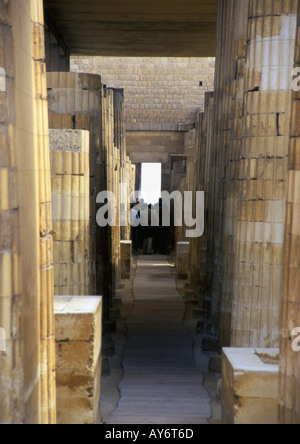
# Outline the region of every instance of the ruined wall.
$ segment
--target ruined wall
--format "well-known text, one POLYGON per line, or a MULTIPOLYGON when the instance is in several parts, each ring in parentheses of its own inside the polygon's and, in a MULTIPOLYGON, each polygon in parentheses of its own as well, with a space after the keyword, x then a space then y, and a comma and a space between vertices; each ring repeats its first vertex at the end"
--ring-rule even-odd
MULTIPOLYGON (((300 424, 300 356, 296 349, 292 348, 292 341, 296 340, 296 335, 292 334, 294 329, 300 327, 300 312, 299 308, 300 300, 300 214, 300 156, 299 139, 300 135, 299 126, 299 91, 293 91, 292 101, 291 136, 289 150, 288 179, 286 221, 285 231, 284 266, 284 281, 281 326, 280 363, 279 419, 282 424, 300 424)), ((299 50, 300 40, 300 9, 298 5, 298 17, 295 56, 295 67, 300 67, 300 54, 299 50)), ((299 346, 299 339, 295 345, 299 346)))
POLYGON ((0 352, 0 423, 54 423, 56 418, 55 405, 55 365, 53 291, 51 192, 50 179, 50 168, 46 92, 43 15, 42 1, 36 0, 10 0, 1 5, 1 66, 6 70, 6 91, 1 93, 1 127, 0 178, 1 185, 0 224, 0 323, 6 334, 6 352, 0 352))

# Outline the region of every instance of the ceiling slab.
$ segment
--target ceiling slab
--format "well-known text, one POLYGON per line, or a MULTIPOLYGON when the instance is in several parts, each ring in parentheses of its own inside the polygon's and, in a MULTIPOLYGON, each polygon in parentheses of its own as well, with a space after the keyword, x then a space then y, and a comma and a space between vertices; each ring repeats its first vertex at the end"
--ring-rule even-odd
POLYGON ((44 0, 44 4, 46 20, 56 31, 62 39, 72 54, 105 56, 184 57, 215 57, 217 10, 218 0, 207 1, 199 0, 44 0))

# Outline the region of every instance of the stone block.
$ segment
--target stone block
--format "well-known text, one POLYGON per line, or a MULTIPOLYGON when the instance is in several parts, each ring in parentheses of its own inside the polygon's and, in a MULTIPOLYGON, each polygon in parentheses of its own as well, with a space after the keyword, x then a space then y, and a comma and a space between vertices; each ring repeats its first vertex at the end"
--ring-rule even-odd
POLYGON ((223 422, 226 424, 277 424, 278 396, 278 378, 279 368, 275 357, 279 355, 279 350, 275 349, 231 348, 224 348, 222 352, 222 373, 223 389, 222 410, 223 422))
POLYGON ((131 275, 131 265, 132 245, 132 241, 122 241, 120 242, 121 248, 121 278, 124 279, 130 279, 131 275))
POLYGON ((194 129, 195 128, 195 124, 193 123, 178 123, 178 131, 188 132, 194 129))
POLYGON ((56 359, 57 416, 57 424, 100 424, 101 350, 102 344, 101 340, 102 334, 102 297, 94 296, 56 296, 54 305, 55 313, 56 359))
POLYGON ((188 275, 189 252, 189 242, 177 242, 176 257, 177 274, 177 278, 178 280, 182 280, 187 279, 188 275))

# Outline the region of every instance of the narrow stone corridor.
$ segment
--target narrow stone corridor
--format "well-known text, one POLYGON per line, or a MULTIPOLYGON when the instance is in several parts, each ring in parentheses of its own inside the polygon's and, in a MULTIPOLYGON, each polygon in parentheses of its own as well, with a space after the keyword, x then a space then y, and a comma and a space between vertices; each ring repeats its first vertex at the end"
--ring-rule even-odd
POLYGON ((127 321, 128 333, 128 340, 124 351, 123 366, 124 376, 119 386, 120 392, 120 400, 117 408, 106 421, 107 424, 203 424, 207 423, 211 416, 210 398, 203 386, 203 376, 195 366, 193 352, 193 339, 190 333, 185 327, 183 322, 185 306, 182 299, 177 292, 175 279, 171 272, 171 267, 165 256, 139 256, 134 287, 135 304, 134 309, 127 321))
POLYGON ((154 424, 175 424, 157 429, 198 428, 197 424, 291 425, 300 423, 300 0, 155 0, 148 2, 137 0, 1 0, 0 5, 0 417, 0 424, 102 425, 99 439, 120 438, 112 432, 123 428, 113 424, 127 424, 128 430, 155 429, 154 424), (143 252, 159 252, 154 256, 137 255, 143 252))

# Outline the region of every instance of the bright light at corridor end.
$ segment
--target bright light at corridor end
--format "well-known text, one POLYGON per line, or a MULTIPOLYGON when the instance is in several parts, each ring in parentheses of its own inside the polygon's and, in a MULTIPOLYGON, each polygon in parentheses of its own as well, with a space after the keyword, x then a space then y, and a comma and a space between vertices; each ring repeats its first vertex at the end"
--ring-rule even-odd
POLYGON ((154 204, 158 202, 161 196, 162 169, 162 165, 159 163, 142 163, 142 173, 141 194, 140 198, 143 198, 146 203, 150 204, 154 204))

